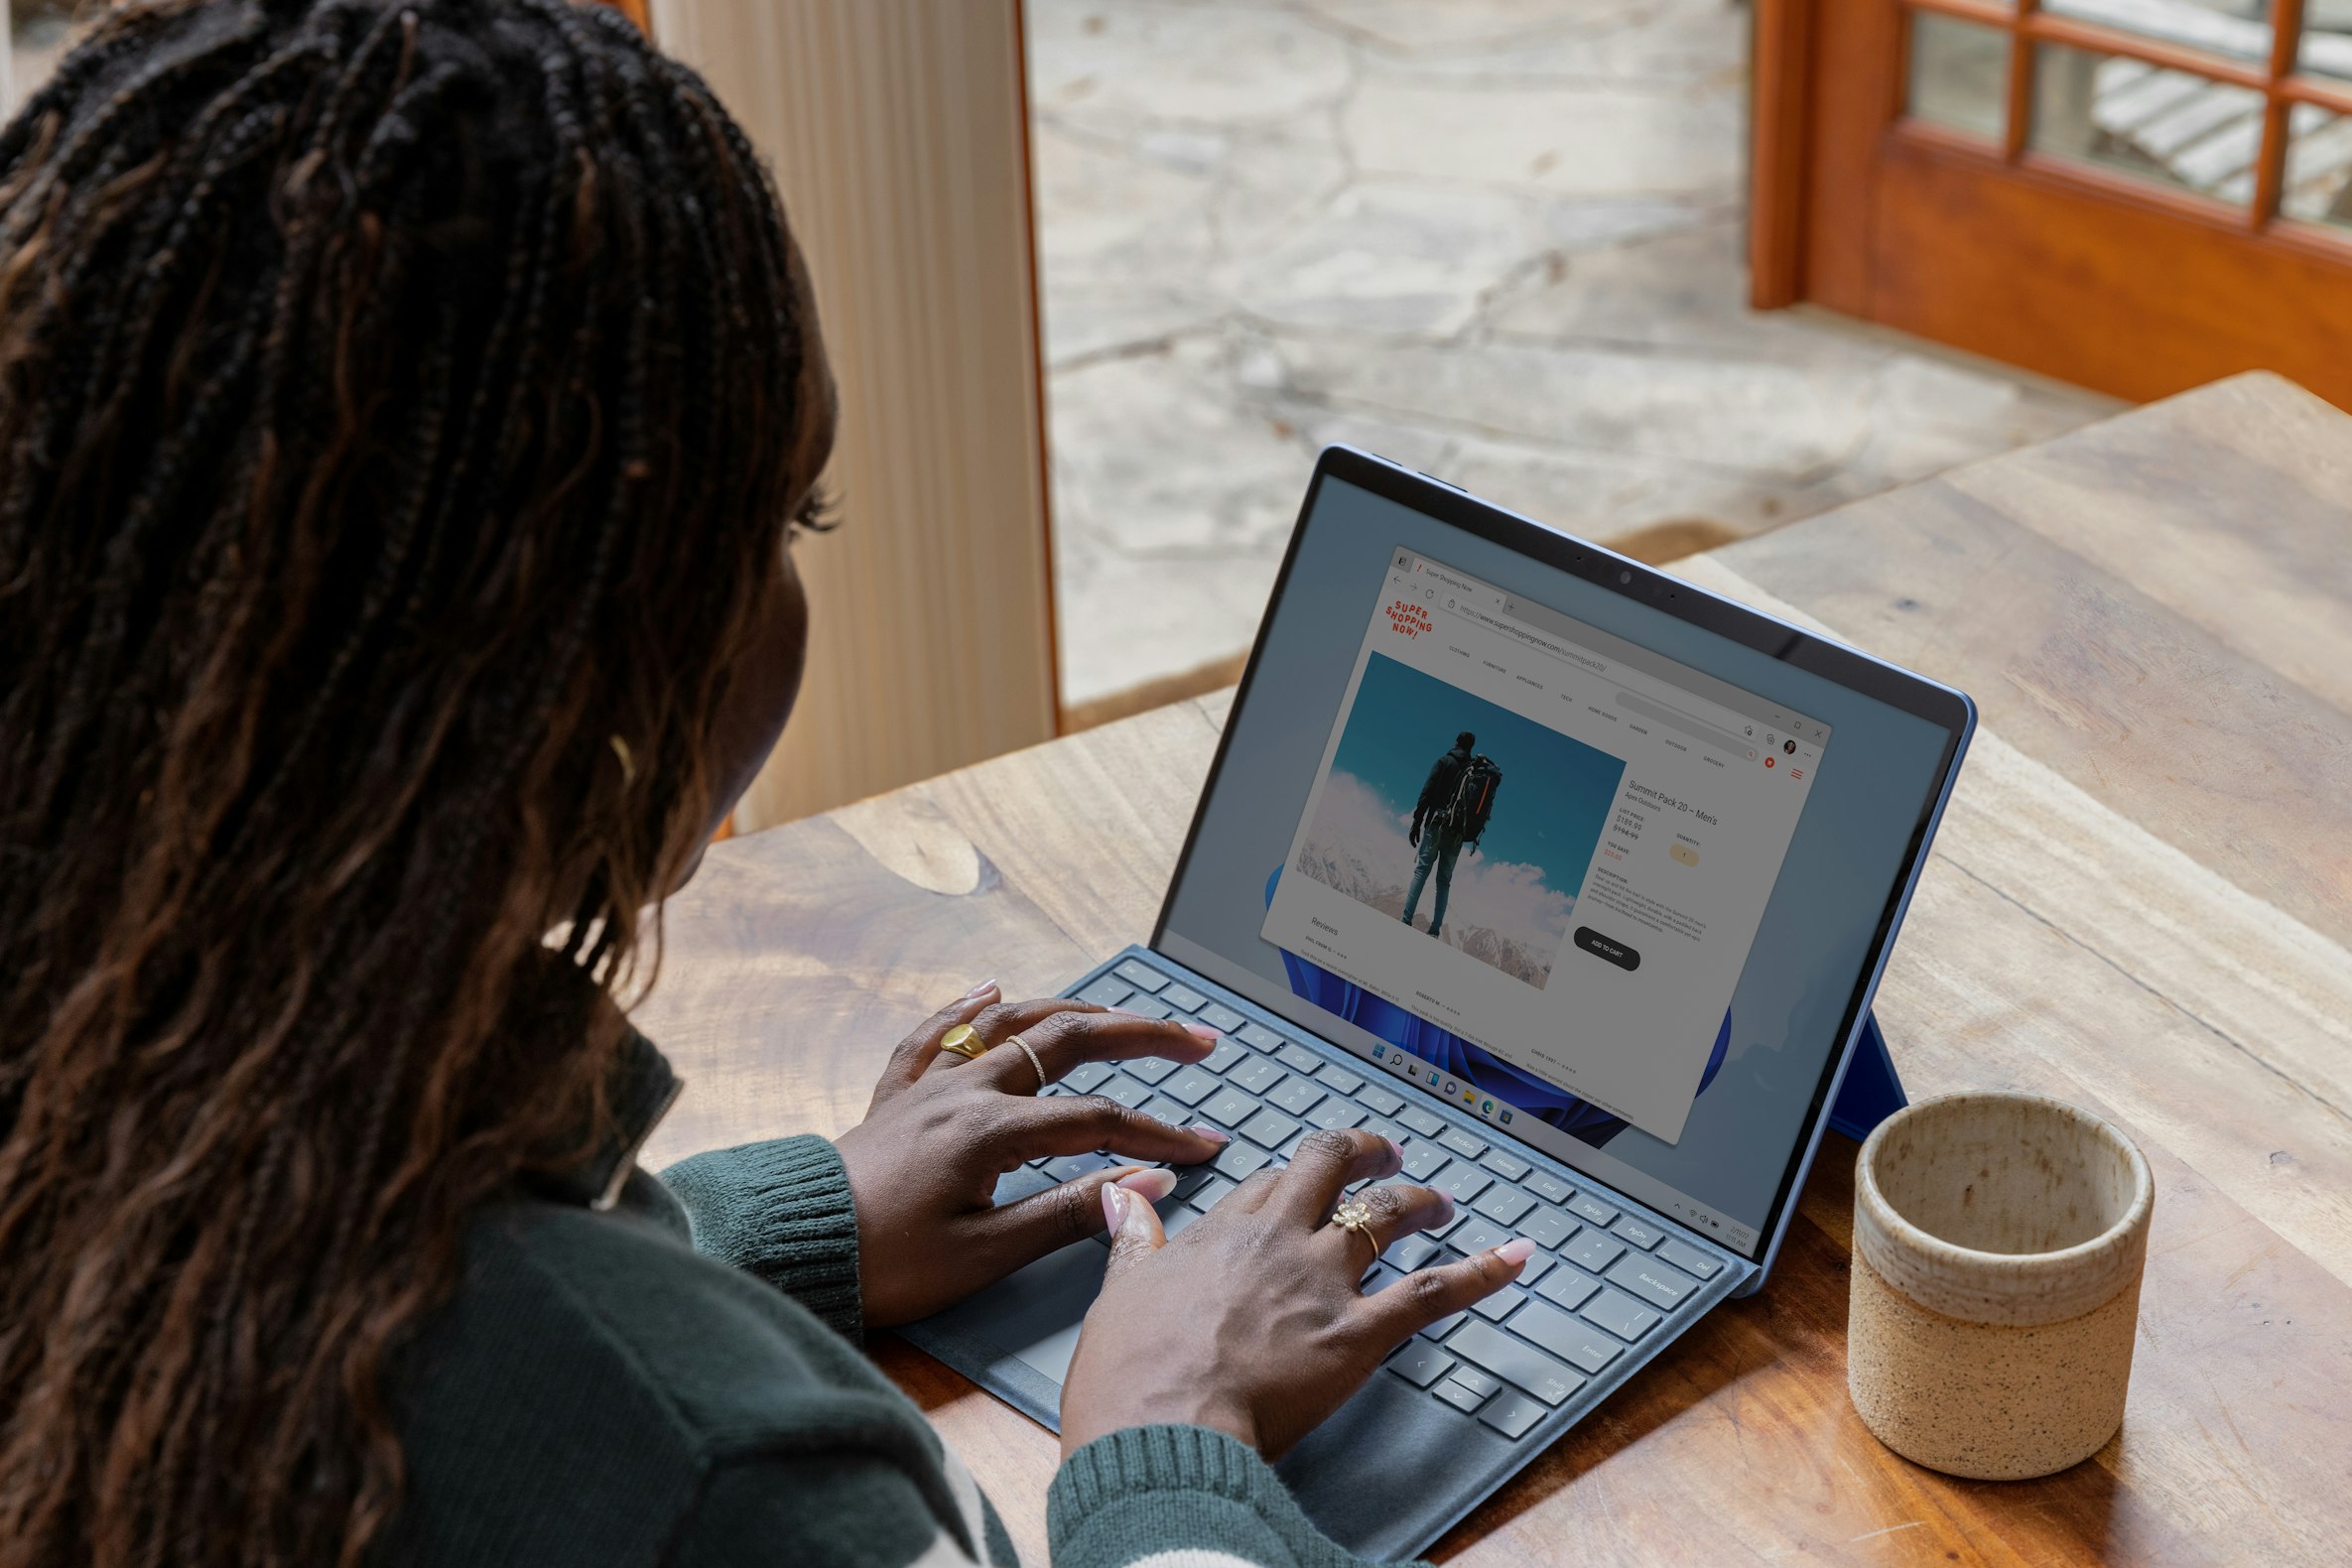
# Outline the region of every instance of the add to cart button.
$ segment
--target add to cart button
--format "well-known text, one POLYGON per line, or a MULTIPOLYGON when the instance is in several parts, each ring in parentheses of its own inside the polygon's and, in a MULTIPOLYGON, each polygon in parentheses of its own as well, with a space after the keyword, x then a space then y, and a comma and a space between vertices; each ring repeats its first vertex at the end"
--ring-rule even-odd
POLYGON ((1698 853, 1696 849, 1681 843, 1671 843, 1669 847, 1669 855, 1678 862, 1690 866, 1695 866, 1698 862, 1698 853))
POLYGON ((1573 940, 1575 946, 1629 972, 1636 970, 1640 962, 1640 954, 1629 946, 1599 933, 1592 928, 1580 926, 1574 933, 1573 940))

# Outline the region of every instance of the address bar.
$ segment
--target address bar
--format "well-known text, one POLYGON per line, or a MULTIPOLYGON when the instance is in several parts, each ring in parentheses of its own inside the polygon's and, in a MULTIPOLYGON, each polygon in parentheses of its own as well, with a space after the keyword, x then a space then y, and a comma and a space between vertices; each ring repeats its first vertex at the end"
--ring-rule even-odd
POLYGON ((1457 611, 1492 629, 1513 637, 1541 651, 1599 674, 1608 675, 1610 668, 1607 662, 1545 638, 1516 622, 1494 616, 1466 601, 1461 603, 1457 611))

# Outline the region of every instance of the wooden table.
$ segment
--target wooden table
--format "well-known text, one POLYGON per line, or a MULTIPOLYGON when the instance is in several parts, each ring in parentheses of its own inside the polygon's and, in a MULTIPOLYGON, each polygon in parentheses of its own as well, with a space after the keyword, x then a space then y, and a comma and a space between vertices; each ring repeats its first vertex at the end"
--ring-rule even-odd
MULTIPOLYGON (((1988 1086, 2028 1088, 2087 1106, 2124 1126, 2151 1158, 2158 1188, 2128 1420, 2095 1459, 2039 1483, 1958 1483, 1883 1450, 1850 1408, 1844 1367, 1853 1145, 1825 1147, 1768 1290, 1718 1311, 1445 1539, 1436 1555, 1478 1562, 1988 1561, 2352 1561, 2352 420, 2277 378, 2249 375, 1681 564, 1689 580, 1795 617, 1972 692, 1985 719, 1878 1004, 1912 1095, 1988 1086)), ((690 1084, 648 1160, 792 1129, 841 1130, 858 1117, 885 1047, 928 1010, 991 974, 1013 993, 1045 993, 1149 927, 1227 706, 1223 696, 1183 704, 715 849, 695 885, 673 904, 660 991, 639 1015, 690 1084)), ((1030 1564, 1043 1564, 1042 1499, 1056 1456, 1050 1435, 886 1338, 874 1350, 980 1477, 1030 1564)))

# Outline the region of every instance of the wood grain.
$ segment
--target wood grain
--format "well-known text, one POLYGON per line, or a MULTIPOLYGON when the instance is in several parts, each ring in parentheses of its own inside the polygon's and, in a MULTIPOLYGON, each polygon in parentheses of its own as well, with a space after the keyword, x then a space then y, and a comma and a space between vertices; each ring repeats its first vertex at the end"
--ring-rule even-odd
MULTIPOLYGON (((2341 1562, 2352 1525, 2352 421, 2273 377, 2243 378, 1681 565, 1690 581, 1815 624, 1971 690, 1986 719, 1878 1002, 1910 1092, 2009 1085, 2060 1096, 2115 1119, 2148 1153, 2159 1187, 2130 1406, 2122 1433, 2089 1462, 2037 1483, 1964 1483, 1921 1471, 1876 1444, 1845 1397, 1843 1345, 1854 1146, 1834 1138, 1815 1169, 1770 1287, 1712 1315, 1443 1541, 1436 1555, 1465 1562, 2341 1562)), ((661 985, 639 1015, 690 1083, 648 1159, 781 1131, 850 1125, 889 1042, 943 999, 993 973, 1014 992, 1044 992, 1148 927, 1228 704, 1214 697, 1180 705, 712 849, 702 877, 672 905, 661 985)), ((1043 1563, 1042 1500, 1056 1457, 1050 1437, 934 1363, 884 1338, 874 1351, 981 1478, 1030 1563, 1043 1563)))

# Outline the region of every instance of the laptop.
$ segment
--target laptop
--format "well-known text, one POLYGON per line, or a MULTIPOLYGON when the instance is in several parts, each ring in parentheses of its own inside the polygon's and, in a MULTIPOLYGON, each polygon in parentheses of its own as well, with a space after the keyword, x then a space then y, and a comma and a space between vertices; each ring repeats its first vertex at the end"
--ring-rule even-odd
MULTIPOLYGON (((1975 723, 1967 697, 1356 450, 1321 455, 1150 942, 1109 957, 1065 993, 1129 1010, 1207 1022, 1225 1037, 1202 1063, 1086 1064, 1049 1092, 1102 1095, 1177 1123, 1206 1120, 1236 1135, 1214 1164, 1186 1169, 1159 1213, 1172 1238, 1318 1128, 1367 1126, 1403 1145, 1403 1173, 1456 1199, 1451 1226, 1398 1239, 1366 1273, 1366 1291, 1518 1235, 1538 1244, 1517 1284, 1398 1346, 1381 1372, 1278 1464, 1309 1516, 1352 1552, 1384 1559, 1418 1553, 1722 1302, 1764 1287, 1848 1067, 1868 1029, 1869 1006, 1975 723)), ((902 1335, 1048 1427, 1108 1249, 1082 1241, 902 1335)), ((1039 1162, 1006 1176, 1000 1202, 1120 1162, 1084 1154, 1039 1162)))

